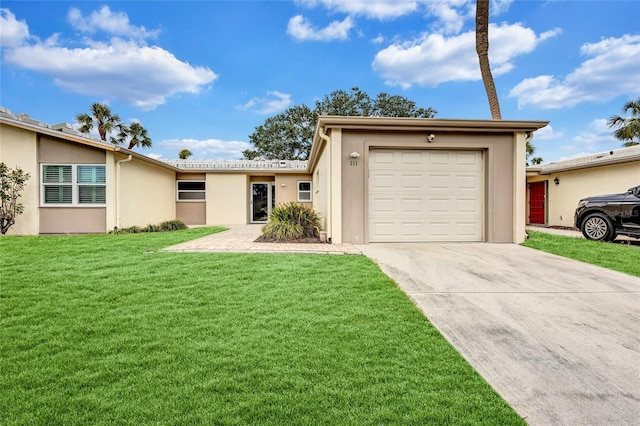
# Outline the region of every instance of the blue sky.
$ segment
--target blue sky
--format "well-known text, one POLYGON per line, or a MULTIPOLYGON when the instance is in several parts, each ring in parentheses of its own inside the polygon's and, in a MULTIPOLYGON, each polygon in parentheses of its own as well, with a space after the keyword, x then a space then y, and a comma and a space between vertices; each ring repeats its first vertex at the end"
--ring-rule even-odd
MULTIPOLYGON (((15 113, 24 113, 47 123, 73 122, 77 113, 88 112, 91 102, 106 102, 125 122, 139 121, 148 129, 154 147, 140 151, 157 158, 176 158, 180 149, 189 148, 196 158, 241 159, 241 151, 249 147, 249 135, 268 117, 296 104, 314 105, 314 101, 333 91, 357 86, 373 97, 381 92, 405 96, 423 107, 436 108, 438 118, 491 118, 475 52, 475 1, 375 1, 357 0, 245 1, 3 1, 0 5, 0 104, 15 113)), ((640 97, 640 1, 527 1, 495 0, 491 2, 490 59, 504 119, 549 120, 551 125, 536 133, 533 143, 545 162, 618 148, 622 144, 612 137, 605 120, 620 113, 624 102, 640 97)))

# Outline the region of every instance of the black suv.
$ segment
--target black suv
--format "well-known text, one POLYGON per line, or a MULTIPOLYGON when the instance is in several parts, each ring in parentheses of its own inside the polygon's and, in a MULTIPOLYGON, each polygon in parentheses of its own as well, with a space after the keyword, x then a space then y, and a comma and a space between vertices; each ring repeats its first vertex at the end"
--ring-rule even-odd
POLYGON ((640 239, 640 185, 629 189, 626 193, 588 197, 579 201, 574 217, 575 226, 582 231, 583 235, 588 239, 592 240, 613 241, 617 235, 626 235, 640 239))

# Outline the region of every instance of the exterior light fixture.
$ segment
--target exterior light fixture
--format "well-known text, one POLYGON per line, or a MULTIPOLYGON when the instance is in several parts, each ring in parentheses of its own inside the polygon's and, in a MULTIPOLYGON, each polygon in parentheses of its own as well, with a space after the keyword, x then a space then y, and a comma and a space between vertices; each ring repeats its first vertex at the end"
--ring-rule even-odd
POLYGON ((356 158, 360 157, 360 154, 357 152, 355 151, 351 153, 350 156, 352 158, 356 158))
POLYGON ((558 177, 555 177, 554 180, 555 185, 559 185, 560 180, 559 179, 558 177))
POLYGON ((436 137, 435 134, 432 133, 428 135, 427 139, 429 143, 434 142, 436 137))

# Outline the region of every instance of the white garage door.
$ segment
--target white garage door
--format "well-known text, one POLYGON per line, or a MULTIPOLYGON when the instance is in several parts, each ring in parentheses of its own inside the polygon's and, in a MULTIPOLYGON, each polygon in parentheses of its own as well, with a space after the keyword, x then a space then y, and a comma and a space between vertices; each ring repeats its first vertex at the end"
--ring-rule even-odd
POLYGON ((369 151, 369 242, 445 241, 483 241, 484 205, 484 166, 482 151, 400 150, 389 150, 380 149, 369 151))

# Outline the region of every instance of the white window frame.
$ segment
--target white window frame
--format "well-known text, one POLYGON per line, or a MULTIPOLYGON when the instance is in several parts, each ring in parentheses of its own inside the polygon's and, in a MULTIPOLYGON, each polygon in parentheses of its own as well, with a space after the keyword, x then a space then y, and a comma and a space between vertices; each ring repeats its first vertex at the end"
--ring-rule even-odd
POLYGON ((206 180, 176 180, 176 202, 206 202, 206 180), (204 183, 204 190, 179 190, 179 183, 204 183), (180 199, 180 193, 204 193, 204 199, 180 199))
POLYGON ((74 208, 97 207, 106 207, 106 188, 107 184, 106 173, 107 172, 105 164, 80 164, 58 163, 40 163, 40 207, 70 207, 74 208), (72 188, 72 203, 45 203, 45 188, 48 186, 68 186, 72 188), (44 180, 45 175, 44 170, 46 166, 71 166, 71 183, 45 183, 44 180), (104 168, 105 174, 105 183, 81 183, 77 182, 78 178, 78 168, 83 166, 94 167, 100 167, 104 168), (79 188, 83 186, 100 187, 105 187, 105 203, 80 203, 79 188))
POLYGON ((313 194, 312 196, 313 186, 312 181, 306 180, 304 181, 297 181, 297 198, 298 202, 312 202, 313 194), (309 190, 301 190, 300 186, 302 184, 305 183, 309 184, 309 190), (301 198, 301 194, 307 194, 308 192, 308 199, 303 199, 301 198))

